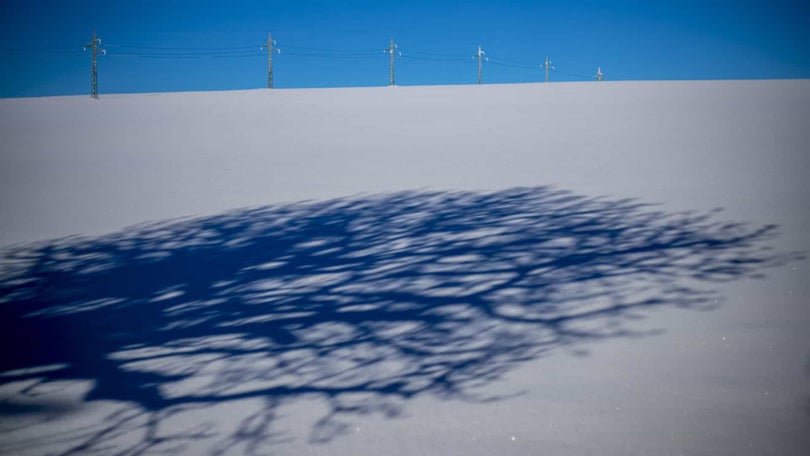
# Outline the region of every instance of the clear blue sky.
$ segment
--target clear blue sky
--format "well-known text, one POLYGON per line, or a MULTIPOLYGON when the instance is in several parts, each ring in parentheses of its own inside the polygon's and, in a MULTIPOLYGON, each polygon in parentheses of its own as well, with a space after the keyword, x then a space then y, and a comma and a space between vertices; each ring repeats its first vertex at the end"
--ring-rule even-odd
POLYGON ((339 0, 249 1, 228 2, 220 0, 64 1, 6 0, 0 3, 0 97, 84 94, 89 92, 90 56, 81 50, 95 28, 109 54, 99 59, 100 93, 185 91, 261 88, 266 84, 266 54, 258 48, 271 31, 282 53, 274 58, 275 88, 359 86, 379 86, 388 84, 388 58, 382 51, 392 36, 404 54, 397 61, 397 85, 475 84, 478 70, 472 56, 480 44, 492 60, 484 66, 484 83, 535 82, 544 78, 538 65, 549 55, 556 68, 551 81, 588 80, 600 66, 609 80, 810 78, 810 7, 797 0, 565 1, 339 0))

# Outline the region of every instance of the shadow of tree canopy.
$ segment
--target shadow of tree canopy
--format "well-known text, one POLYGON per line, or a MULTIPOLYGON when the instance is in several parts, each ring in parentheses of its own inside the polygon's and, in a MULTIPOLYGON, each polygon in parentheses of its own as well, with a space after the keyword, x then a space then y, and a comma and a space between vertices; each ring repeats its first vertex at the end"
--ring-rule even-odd
MULTIPOLYGON (((275 408, 289 399, 318 394, 331 408, 312 432, 312 440, 325 441, 345 431, 340 417, 362 412, 396 416, 404 400, 425 394, 464 398, 470 390, 493 381, 513 367, 556 348, 585 341, 633 335, 625 322, 651 306, 673 306, 704 309, 714 305, 713 283, 756 276, 766 268, 789 262, 792 256, 769 251, 765 242, 775 235, 775 227, 719 222, 715 213, 666 213, 636 201, 585 197, 545 187, 486 193, 460 192, 409 192, 244 210, 211 217, 150 224, 95 239, 77 237, 6 249, 2 254, 0 288, 0 383, 30 379, 48 382, 69 379, 93 380, 85 401, 105 399, 134 403, 151 418, 138 425, 147 428, 177 410, 248 398, 263 398, 267 407, 249 418, 231 439, 258 442, 267 438, 275 408)), ((107 427, 65 453, 87 451, 135 419, 125 414, 109 418, 107 427)), ((166 443, 147 431, 139 448, 166 443)))

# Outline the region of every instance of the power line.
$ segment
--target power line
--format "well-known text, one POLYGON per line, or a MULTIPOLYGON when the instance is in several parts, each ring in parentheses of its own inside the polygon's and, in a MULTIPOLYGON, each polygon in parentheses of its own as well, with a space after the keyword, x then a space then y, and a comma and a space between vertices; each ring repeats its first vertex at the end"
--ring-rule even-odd
POLYGON ((261 49, 267 49, 268 61, 268 89, 273 89, 273 60, 272 62, 274 52, 280 53, 282 51, 280 49, 274 48, 275 42, 272 38, 271 34, 268 32, 268 40, 266 44, 261 46, 261 49))
POLYGON ((549 71, 551 70, 555 70, 555 68, 552 64, 548 57, 546 57, 544 63, 540 66, 545 69, 545 82, 549 82, 549 71))
POLYGON ((485 57, 485 53, 482 49, 480 45, 479 45, 477 53, 472 57, 478 59, 478 83, 479 85, 483 83, 482 74, 482 65, 483 61, 488 61, 488 57, 485 57))
POLYGON ((467 59, 456 54, 449 54, 437 53, 422 51, 409 51, 409 55, 423 56, 432 57, 447 58, 460 60, 467 61, 467 59))
POLYGON ((303 57, 329 59, 346 60, 375 60, 379 59, 379 51, 375 51, 373 54, 343 55, 338 54, 312 53, 288 52, 283 53, 286 56, 303 57))
MULTIPOLYGON (((98 98, 97 53, 116 58, 179 60, 214 58, 215 59, 253 59, 259 56, 255 46, 201 46, 195 47, 134 45, 136 44, 107 44, 108 49, 113 48, 110 54, 100 47, 101 41, 94 32, 91 42, 84 46, 84 51, 91 50, 91 98, 98 98)), ((307 58, 353 60, 378 59, 380 50, 366 49, 342 49, 286 45, 292 52, 285 52, 285 56, 307 58)), ((404 55, 400 52, 397 44, 391 39, 387 48, 382 51, 389 54, 389 85, 395 85, 395 61, 397 56, 413 61, 460 64, 470 59, 458 54, 413 50, 404 55)), ((14 59, 17 54, 76 55, 80 52, 77 48, 65 46, 0 47, 0 58, 14 59)), ((527 62, 498 58, 493 60, 487 57, 481 46, 472 58, 477 60, 477 84, 483 84, 483 63, 487 62, 500 67, 536 71, 538 65, 527 62)), ((267 87, 273 89, 273 53, 281 53, 269 33, 267 42, 258 48, 267 51, 267 87)), ((604 75, 599 67, 595 76, 560 71, 561 75, 577 79, 604 81, 604 75)), ((545 71, 545 81, 549 82, 549 71, 557 70, 547 56, 539 68, 545 71)))
POLYGON ((196 59, 213 58, 217 59, 226 58, 257 58, 257 52, 246 53, 242 52, 240 53, 231 53, 223 54, 219 53, 215 54, 158 54, 136 53, 108 53, 106 57, 115 58, 132 58, 155 59, 196 59))
POLYGON ((513 68, 525 69, 536 70, 536 67, 532 65, 516 63, 511 63, 507 61, 503 61, 491 59, 489 61, 492 65, 496 65, 513 68))
POLYGON ((136 45, 124 44, 108 44, 108 47, 113 48, 121 48, 137 50, 139 49, 146 50, 175 51, 230 51, 254 49, 254 46, 242 46, 220 47, 160 47, 136 45))
POLYGON ((376 54, 380 51, 377 50, 365 49, 345 49, 323 48, 318 48, 308 47, 289 45, 285 44, 285 48, 307 51, 311 51, 327 53, 348 54, 376 54))
POLYGON ((454 63, 459 63, 468 64, 469 60, 465 58, 453 57, 455 58, 430 57, 415 56, 408 54, 404 54, 400 57, 407 59, 421 61, 437 62, 454 63))
POLYGON ((91 50, 91 98, 98 99, 98 91, 97 68, 97 55, 100 51, 105 56, 107 51, 98 47, 101 43, 101 39, 96 36, 96 33, 94 29, 91 42, 84 46, 85 52, 89 47, 91 50))
POLYGON ((80 51, 75 47, 71 47, 66 46, 62 47, 29 47, 7 48, 0 48, 0 53, 34 53, 38 52, 47 53, 75 53, 80 51))
MULTIPOLYGON (((172 57, 187 57, 191 56, 196 57, 201 57, 231 55, 235 52, 233 51, 213 51, 191 52, 153 52, 149 51, 135 52, 118 52, 112 51, 111 54, 122 56, 149 56, 172 57)), ((256 51, 252 51, 251 55, 257 55, 256 51)), ((246 53, 246 51, 239 51, 239 53, 246 53)))
POLYGON ((569 76, 577 79, 584 80, 590 80, 593 78, 590 76, 586 75, 577 73, 565 72, 557 70, 557 73, 569 76))
POLYGON ((402 54, 398 50, 398 46, 394 42, 393 38, 390 39, 389 47, 383 50, 383 52, 388 53, 390 58, 389 69, 390 81, 389 85, 394 87, 395 83, 395 70, 394 66, 395 62, 395 54, 399 52, 400 56, 402 54))

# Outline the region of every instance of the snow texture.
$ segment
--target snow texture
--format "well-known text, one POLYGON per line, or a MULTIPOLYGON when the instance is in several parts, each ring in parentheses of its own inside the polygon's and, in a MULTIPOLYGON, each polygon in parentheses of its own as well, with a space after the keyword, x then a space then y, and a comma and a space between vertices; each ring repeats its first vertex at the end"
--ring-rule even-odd
POLYGON ((810 449, 810 374, 808 254, 810 226, 810 80, 767 81, 622 82, 182 93, 0 100, 0 453, 7 454, 623 454, 806 454, 810 449))

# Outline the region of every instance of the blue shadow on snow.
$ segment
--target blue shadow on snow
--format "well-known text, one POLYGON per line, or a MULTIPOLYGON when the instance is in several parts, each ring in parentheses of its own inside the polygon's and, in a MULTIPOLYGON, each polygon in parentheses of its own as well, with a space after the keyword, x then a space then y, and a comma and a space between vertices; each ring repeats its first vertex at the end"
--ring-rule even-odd
MULTIPOLYGON (((5 347, 0 360, 0 383, 38 378, 39 384, 69 379, 94 381, 85 401, 105 399, 132 403, 153 416, 183 407, 198 407, 245 398, 266 398, 268 408, 245 423, 252 428, 269 429, 276 406, 305 395, 323 397, 332 410, 313 429, 313 440, 326 441, 346 430, 337 417, 361 412, 396 416, 403 401, 424 394, 462 398, 516 366, 562 346, 607 338, 637 335, 626 324, 645 308, 665 306, 706 309, 714 304, 713 283, 753 276, 796 257, 767 250, 767 242, 775 233, 775 226, 754 227, 716 221, 716 214, 666 213, 635 201, 585 197, 545 187, 493 192, 410 192, 243 210, 210 217, 149 224, 100 238, 71 238, 6 249, 0 258, 0 346, 5 347)), ((107 432, 94 433, 65 453, 86 451, 102 443, 106 435, 132 418, 121 416, 109 418, 107 432)), ((254 431, 234 438, 257 438, 254 431)))

